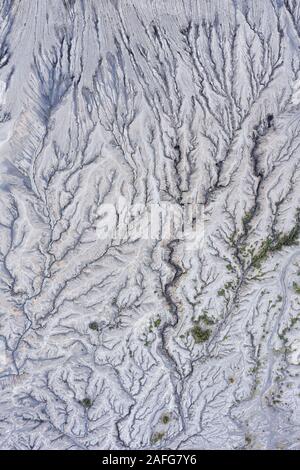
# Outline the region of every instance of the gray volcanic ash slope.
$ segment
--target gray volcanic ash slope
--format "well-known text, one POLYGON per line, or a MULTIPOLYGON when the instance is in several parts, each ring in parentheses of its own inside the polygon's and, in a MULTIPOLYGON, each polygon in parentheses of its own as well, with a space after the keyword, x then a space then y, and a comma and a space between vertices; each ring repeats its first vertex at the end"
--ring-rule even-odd
POLYGON ((0 449, 295 449, 300 447, 300 400, 299 377, 300 353, 300 214, 299 210, 300 144, 300 2, 296 0, 0 0, 0 449), (195 210, 191 226, 180 235, 177 230, 185 209, 195 210), (174 214, 169 233, 164 233, 168 217, 174 214), (150 228, 156 233, 139 233, 139 226, 150 228), (155 224, 149 215, 154 208, 158 209, 155 224), (109 208, 117 208, 109 219, 109 208))

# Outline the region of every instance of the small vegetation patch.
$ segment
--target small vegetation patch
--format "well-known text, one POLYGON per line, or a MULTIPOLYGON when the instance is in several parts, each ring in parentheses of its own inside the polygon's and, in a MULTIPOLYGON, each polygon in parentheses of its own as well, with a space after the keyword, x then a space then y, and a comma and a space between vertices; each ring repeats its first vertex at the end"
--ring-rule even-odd
POLYGON ((196 325, 191 329, 191 333, 196 344, 202 343, 208 340, 211 334, 211 331, 208 329, 204 329, 197 325, 196 325))
POLYGON ((164 432, 156 432, 152 435, 151 439, 151 443, 153 444, 157 444, 156 443, 162 440, 165 434, 164 432))
POLYGON ((300 286, 295 282, 293 282, 293 288, 296 294, 300 295, 300 286))
POLYGON ((268 256, 273 252, 280 251, 283 247, 292 246, 298 244, 298 238, 300 229, 300 225, 298 222, 287 234, 277 233, 273 238, 269 237, 263 241, 257 253, 253 256, 252 263, 253 266, 259 268, 262 262, 265 261, 268 256))
POLYGON ((82 405, 83 406, 86 408, 90 408, 92 406, 92 402, 91 399, 86 397, 87 398, 85 398, 80 402, 82 405))
POLYGON ((94 322, 89 323, 89 327, 90 329, 95 331, 99 331, 99 327, 98 323, 94 321, 94 322))
POLYGON ((170 416, 168 414, 164 414, 163 416, 162 414, 161 421, 162 423, 166 425, 167 424, 168 424, 170 420, 170 416))
POLYGON ((210 326, 208 325, 213 325, 215 323, 213 319, 209 317, 206 311, 204 311, 198 318, 198 322, 200 322, 200 321, 204 323, 204 324, 210 326))
POLYGON ((242 217, 242 222, 244 226, 248 225, 250 222, 252 218, 252 212, 246 212, 243 218, 242 217))

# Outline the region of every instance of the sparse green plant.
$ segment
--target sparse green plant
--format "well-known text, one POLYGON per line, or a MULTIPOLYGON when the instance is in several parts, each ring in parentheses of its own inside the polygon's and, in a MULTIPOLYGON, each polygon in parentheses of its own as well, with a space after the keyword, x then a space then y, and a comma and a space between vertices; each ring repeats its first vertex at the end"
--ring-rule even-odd
POLYGON ((90 398, 86 397, 87 398, 82 399, 80 403, 86 408, 90 408, 92 406, 92 402, 90 398))
POLYGON ((276 234, 272 239, 270 236, 265 240, 262 243, 257 253, 253 256, 252 261, 252 265, 257 268, 259 268, 262 262, 265 261, 268 256, 273 252, 280 251, 283 247, 288 246, 292 246, 298 244, 298 239, 300 228, 300 224, 297 222, 295 226, 289 232, 284 234, 280 233, 276 233, 276 234))
POLYGON ((246 212, 242 219, 242 224, 243 222, 244 227, 251 221, 252 217, 252 213, 249 211, 250 212, 246 212))
POLYGON ((224 287, 226 288, 224 289, 228 289, 232 288, 233 284, 233 283, 234 282, 230 281, 226 283, 225 283, 224 287))
POLYGON ((166 425, 167 424, 168 424, 170 420, 170 416, 168 414, 164 414, 163 416, 162 414, 161 421, 162 423, 166 425))
POLYGON ((214 320, 208 316, 206 312, 204 312, 201 316, 200 314, 199 321, 201 321, 207 325, 212 325, 214 324, 214 320))
POLYGON ((202 329, 199 325, 195 325, 191 330, 191 333, 196 344, 202 343, 208 340, 211 334, 211 331, 208 329, 202 329))
POLYGON ((300 286, 295 282, 293 282, 293 288, 296 294, 300 295, 300 286))
POLYGON ((99 326, 97 322, 96 321, 92 321, 94 322, 89 323, 89 327, 90 329, 95 331, 99 331, 99 326))
POLYGON ((154 444, 155 444, 161 440, 162 440, 165 434, 164 432, 157 432, 153 433, 153 434, 151 438, 151 443, 154 444))

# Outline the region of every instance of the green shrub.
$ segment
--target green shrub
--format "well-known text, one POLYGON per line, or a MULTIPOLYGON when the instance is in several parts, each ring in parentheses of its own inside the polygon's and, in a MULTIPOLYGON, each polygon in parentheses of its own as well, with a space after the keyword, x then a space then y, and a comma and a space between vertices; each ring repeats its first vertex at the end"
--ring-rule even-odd
POLYGON ((214 324, 214 320, 209 317, 205 311, 203 314, 199 316, 199 321, 201 321, 207 325, 212 325, 214 324))
POLYGON ((164 437, 165 433, 163 432, 156 432, 152 435, 151 439, 151 443, 154 444, 158 442, 164 437))
POLYGON ((86 408, 90 408, 92 406, 92 402, 90 398, 84 398, 80 403, 86 408))
POLYGON ((94 321, 95 322, 91 322, 89 325, 89 327, 90 329, 95 331, 99 331, 99 327, 98 323, 94 321))
POLYGON ((242 217, 242 222, 244 226, 248 224, 251 221, 252 217, 252 213, 250 212, 246 212, 243 218, 242 217))
POLYGON ((162 423, 164 424, 168 424, 170 420, 170 416, 168 414, 164 414, 161 418, 162 423))
POLYGON ((300 286, 295 282, 293 282, 293 288, 296 294, 300 295, 300 286))
POLYGON ((211 331, 207 329, 202 329, 200 326, 196 325, 191 329, 192 336, 196 344, 202 343, 208 340, 211 334, 211 331))

